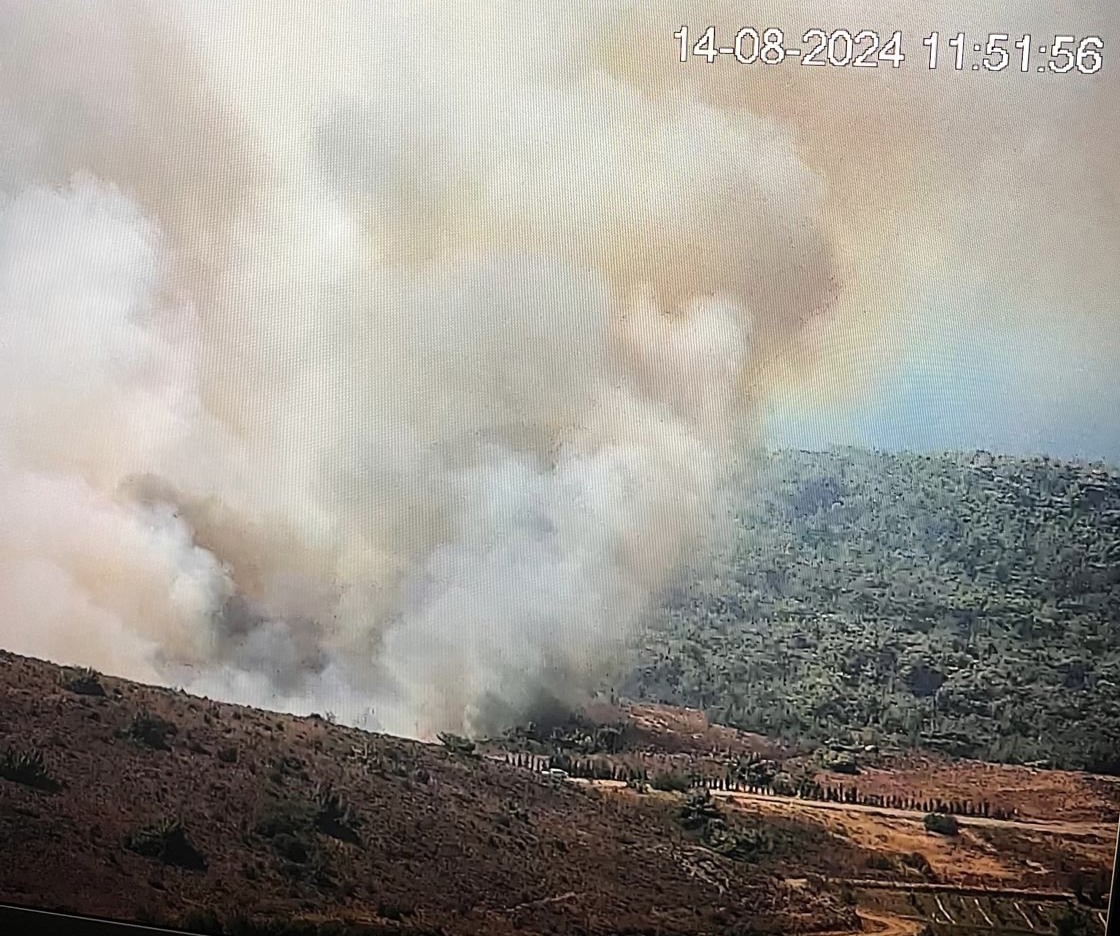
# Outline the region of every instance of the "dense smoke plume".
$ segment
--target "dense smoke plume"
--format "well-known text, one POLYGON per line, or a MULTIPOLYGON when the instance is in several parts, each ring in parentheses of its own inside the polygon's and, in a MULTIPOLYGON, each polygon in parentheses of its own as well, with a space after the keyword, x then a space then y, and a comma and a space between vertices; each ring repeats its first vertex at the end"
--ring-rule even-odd
MULTIPOLYGON (((967 224, 953 213, 979 194, 1002 210, 1015 181, 992 176, 979 190, 960 180, 1029 138, 1074 160, 1037 204, 1022 206, 1020 239, 1038 239, 1035 215, 1057 200, 1063 222, 1085 202, 1100 214, 1096 253, 1074 240, 1050 252, 1080 250, 1095 289, 1116 239, 1114 166, 1097 137, 1066 144, 1089 110, 1115 143, 1115 82, 1006 75, 1001 86, 907 69, 857 74, 785 66, 768 71, 678 62, 672 33, 681 23, 741 25, 742 5, 583 3, 159 2, 0 1, 0 644, 11 649, 268 706, 323 710, 402 734, 496 728, 549 696, 571 701, 611 670, 659 588, 719 530, 721 493, 767 394, 812 372, 840 387, 883 356, 892 316, 959 246, 957 231, 991 230, 991 245, 1013 243, 983 210, 967 224), (1006 126, 999 146, 980 114, 1006 126)), ((1031 29, 1030 3, 1005 25, 996 6, 934 4, 917 24, 901 2, 892 13, 835 3, 819 24, 908 29, 916 56, 918 28, 1031 29)), ((1116 16, 1086 2, 1057 31, 1110 27, 1116 16)), ((788 3, 753 16, 800 30, 812 25, 788 3)))

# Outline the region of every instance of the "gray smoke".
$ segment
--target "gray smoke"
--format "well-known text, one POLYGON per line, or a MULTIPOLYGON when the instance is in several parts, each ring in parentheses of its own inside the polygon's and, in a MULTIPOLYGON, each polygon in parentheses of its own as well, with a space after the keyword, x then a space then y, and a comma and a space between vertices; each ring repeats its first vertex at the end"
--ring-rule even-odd
MULTIPOLYGON (((722 72, 676 63, 672 31, 692 16, 686 5, 213 2, 2 0, 0 29, 0 641, 10 649, 267 706, 334 711, 342 718, 405 734, 486 729, 518 717, 542 698, 573 700, 613 668, 660 587, 719 530, 719 495, 765 396, 808 373, 842 376, 852 348, 821 356, 821 340, 840 321, 865 338, 935 264, 905 225, 940 198, 936 175, 916 173, 935 78, 876 73, 886 110, 848 76, 722 72), (878 175, 854 165, 881 152, 878 175), (890 126, 893 151, 874 133, 890 126)), ((934 169, 955 159, 938 130, 927 138, 934 169)))

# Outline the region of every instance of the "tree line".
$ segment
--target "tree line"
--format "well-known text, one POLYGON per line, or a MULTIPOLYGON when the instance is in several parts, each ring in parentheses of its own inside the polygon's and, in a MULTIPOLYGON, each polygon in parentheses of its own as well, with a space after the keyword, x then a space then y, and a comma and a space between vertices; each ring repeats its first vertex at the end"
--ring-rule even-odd
POLYGON ((537 772, 559 770, 571 777, 593 780, 611 780, 669 790, 713 790, 857 805, 926 813, 1001 819, 1012 819, 1018 812, 994 805, 987 801, 929 796, 874 793, 862 790, 854 785, 823 785, 812 779, 793 783, 779 777, 766 782, 753 782, 731 771, 719 776, 708 776, 695 771, 674 770, 650 771, 647 767, 615 762, 605 758, 581 758, 562 753, 547 755, 506 752, 503 761, 508 765, 537 772))

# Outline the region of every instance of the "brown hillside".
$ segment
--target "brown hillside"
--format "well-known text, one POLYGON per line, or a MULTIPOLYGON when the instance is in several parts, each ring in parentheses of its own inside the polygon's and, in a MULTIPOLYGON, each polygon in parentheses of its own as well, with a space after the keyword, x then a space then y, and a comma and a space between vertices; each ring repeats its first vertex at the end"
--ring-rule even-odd
POLYGON ((302 718, 225 704, 107 677, 87 686, 52 664, 0 652, 0 756, 41 753, 47 777, 42 786, 0 779, 0 900, 121 918, 172 922, 209 913, 221 918, 362 920, 375 932, 513 933, 663 933, 802 932, 859 928, 852 910, 828 894, 791 887, 765 862, 731 861, 705 846, 681 827, 678 803, 667 798, 612 795, 444 749, 302 718))

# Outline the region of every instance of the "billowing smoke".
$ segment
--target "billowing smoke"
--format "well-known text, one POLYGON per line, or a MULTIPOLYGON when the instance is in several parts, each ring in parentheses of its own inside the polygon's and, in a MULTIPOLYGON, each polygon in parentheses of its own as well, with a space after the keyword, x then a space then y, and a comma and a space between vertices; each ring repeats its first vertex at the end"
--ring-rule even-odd
MULTIPOLYGON (((721 491, 753 429, 757 403, 792 379, 826 369, 837 380, 953 245, 945 163, 1000 153, 958 86, 913 68, 860 76, 786 66, 767 72, 677 62, 672 30, 703 15, 685 4, 165 2, 1 0, 0 30, 0 643, 11 649, 264 705, 321 710, 404 734, 489 729, 522 715, 543 698, 574 699, 611 670, 661 586, 719 530, 721 491)), ((1031 111, 1031 131, 1055 140, 1042 115, 1079 112, 1057 91, 1031 111)), ((1027 96, 989 85, 974 96, 1005 109, 1027 96)), ((1095 143, 1080 164, 1100 188, 1113 165, 1094 161, 1095 143)), ((738 26, 742 10, 726 4, 705 20, 738 26)), ((831 11, 841 24, 865 14, 854 1, 831 11)), ((767 19, 809 27, 777 4, 767 19)))

